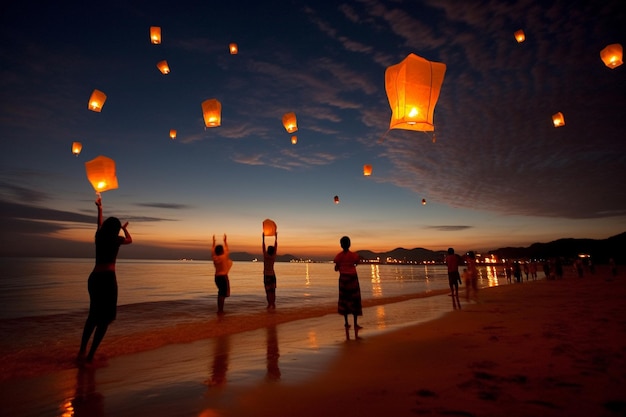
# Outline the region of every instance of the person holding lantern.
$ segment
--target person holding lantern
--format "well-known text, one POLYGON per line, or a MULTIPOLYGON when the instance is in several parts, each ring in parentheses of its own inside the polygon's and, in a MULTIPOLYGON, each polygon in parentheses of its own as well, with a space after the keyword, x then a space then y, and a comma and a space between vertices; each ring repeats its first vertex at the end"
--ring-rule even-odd
POLYGON ((221 315, 224 313, 224 308, 225 298, 230 296, 230 288, 228 274, 233 262, 229 257, 229 251, 227 241, 227 236, 225 233, 223 237, 224 245, 216 245, 216 240, 215 235, 213 235, 212 256, 215 269, 215 283, 218 289, 218 309, 217 313, 221 315))
POLYGON ((349 236, 343 236, 340 240, 340 245, 343 251, 338 253, 334 259, 335 266, 334 269, 339 272, 339 288, 338 313, 344 316, 345 328, 349 329, 348 315, 352 314, 355 330, 355 332, 362 328, 357 322, 357 317, 362 315, 362 308, 360 288, 356 267, 361 261, 360 255, 349 250, 351 243, 349 236))
POLYGON ((276 289, 276 277, 274 269, 274 265, 277 253, 277 232, 274 233, 274 245, 266 248, 265 237, 265 233, 262 234, 262 245, 264 264, 264 285, 266 293, 266 297, 268 304, 267 309, 275 309, 276 289))
POLYGON ((97 230, 95 235, 96 255, 96 263, 88 279, 88 289, 90 300, 89 314, 85 323, 77 360, 91 363, 97 349, 106 333, 109 325, 116 317, 118 290, 115 268, 119 246, 132 243, 132 238, 127 229, 128 221, 122 225, 119 219, 115 217, 110 217, 103 221, 101 197, 99 195, 95 203, 98 209, 97 224, 97 230), (87 345, 92 334, 95 334, 89 352, 85 358, 87 345), (125 233, 123 237, 118 235, 121 229, 125 233))

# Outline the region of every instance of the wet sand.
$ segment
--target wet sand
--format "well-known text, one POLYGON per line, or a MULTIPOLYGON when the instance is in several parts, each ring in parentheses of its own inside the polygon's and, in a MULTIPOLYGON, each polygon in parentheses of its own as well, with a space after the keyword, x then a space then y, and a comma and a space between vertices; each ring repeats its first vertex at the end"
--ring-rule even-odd
POLYGON ((451 296, 443 295, 365 308, 358 339, 351 328, 346 335, 340 315, 328 315, 190 343, 169 345, 149 352, 122 356, 89 368, 71 369, 34 377, 4 381, 0 386, 3 415, 38 416, 203 416, 319 416, 323 415, 394 416, 438 415, 445 416, 626 416, 626 278, 599 272, 582 278, 567 276, 564 280, 527 282, 480 290, 480 302, 466 303, 461 296, 462 310, 452 310, 451 296))

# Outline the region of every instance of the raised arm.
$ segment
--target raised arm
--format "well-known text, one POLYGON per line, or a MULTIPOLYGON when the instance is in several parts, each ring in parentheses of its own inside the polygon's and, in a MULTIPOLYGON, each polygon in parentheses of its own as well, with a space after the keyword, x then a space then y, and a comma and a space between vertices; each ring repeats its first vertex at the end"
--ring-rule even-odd
POLYGON ((262 249, 263 255, 266 255, 266 248, 265 239, 265 235, 266 234, 262 233, 262 249))
POLYGON ((276 231, 275 235, 274 248, 274 253, 277 254, 278 252, 278 244, 277 237, 278 235, 276 231))
POLYGON ((227 236, 225 233, 223 237, 224 245, 224 250, 227 255, 229 252, 229 250, 227 240, 227 236))
POLYGON ((102 225, 103 220, 102 207, 102 203, 100 195, 99 194, 95 202, 98 211, 97 220, 97 230, 99 230, 102 225))
POLYGON ((127 229, 128 225, 128 222, 126 222, 122 225, 122 229, 125 237, 123 242, 121 243, 124 244, 128 244, 132 243, 132 238, 130 234, 127 229))

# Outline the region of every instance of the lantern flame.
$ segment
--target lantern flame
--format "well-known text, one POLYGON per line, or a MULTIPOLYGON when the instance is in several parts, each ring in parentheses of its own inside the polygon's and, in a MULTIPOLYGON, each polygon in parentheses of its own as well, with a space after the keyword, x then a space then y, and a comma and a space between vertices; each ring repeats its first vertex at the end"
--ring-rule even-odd
POLYGON ((562 112, 558 112, 552 116, 554 127, 560 127, 565 125, 564 116, 562 112))
POLYGON ((91 95, 89 100, 89 104, 88 108, 95 112, 101 112, 103 106, 107 98, 106 94, 99 90, 94 89, 91 95))
POLYGON ((295 145, 295 143, 296 145, 298 140, 297 135, 296 137, 295 135, 291 137, 291 143, 295 145))
POLYGON ((230 54, 234 55, 238 53, 238 47, 236 43, 231 43, 230 42, 229 47, 230 54))
POLYGON ((525 35, 524 31, 520 29, 515 32, 514 31, 514 36, 518 43, 521 43, 525 41, 525 35))
POLYGON ((605 65, 610 68, 613 69, 623 64, 623 49, 621 44, 612 44, 605 47, 600 53, 601 58, 605 65))
POLYGON ((175 129, 171 129, 169 135, 172 140, 176 138, 177 134, 177 131, 175 129))
POLYGON ((432 62, 413 54, 409 54, 403 61, 386 69, 385 74, 385 86, 392 113, 389 129, 402 129, 418 131, 434 131, 433 119, 435 106, 438 100, 446 69, 446 65, 442 63, 432 62))

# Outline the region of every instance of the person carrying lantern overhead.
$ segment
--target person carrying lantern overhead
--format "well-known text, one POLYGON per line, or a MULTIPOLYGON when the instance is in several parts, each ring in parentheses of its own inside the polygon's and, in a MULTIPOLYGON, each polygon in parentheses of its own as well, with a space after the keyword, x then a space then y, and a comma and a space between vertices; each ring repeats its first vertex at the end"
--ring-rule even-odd
POLYGON ((227 236, 225 233, 223 237, 224 245, 216 245, 216 240, 215 235, 213 235, 212 256, 215 269, 215 283, 218 289, 218 308, 217 313, 221 315, 224 313, 224 308, 225 298, 230 296, 230 287, 228 274, 233 262, 229 257, 229 251, 227 241, 227 236))
POLYGON ((265 237, 265 233, 262 234, 262 245, 264 265, 264 285, 266 293, 266 297, 268 304, 267 309, 275 309, 276 291, 277 283, 274 268, 277 252, 277 232, 274 233, 274 245, 266 248, 265 237))

